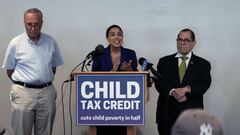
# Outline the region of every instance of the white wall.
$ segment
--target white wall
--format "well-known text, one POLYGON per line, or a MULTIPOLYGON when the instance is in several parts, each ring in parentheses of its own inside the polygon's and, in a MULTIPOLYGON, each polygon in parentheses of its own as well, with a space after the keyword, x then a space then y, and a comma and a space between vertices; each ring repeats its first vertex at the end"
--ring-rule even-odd
MULTIPOLYGON (((156 65, 159 58, 176 51, 176 45, 175 40, 178 32, 182 29, 187 27, 194 30, 198 41, 195 49, 195 53, 209 60, 212 65, 212 84, 205 96, 205 103, 206 109, 216 114, 222 121, 226 135, 237 135, 239 130, 240 121, 239 108, 240 99, 238 89, 240 85, 239 73, 240 63, 238 59, 240 46, 240 33, 239 29, 240 19, 240 1, 236 0, 150 0, 106 0, 102 1, 96 0, 24 0, 2 0, 0 6, 0 63, 2 64, 5 52, 9 41, 15 36, 24 31, 23 22, 23 12, 29 8, 36 7, 42 10, 44 15, 44 25, 42 31, 52 35, 58 41, 64 60, 64 65, 58 69, 54 83, 58 90, 59 98, 61 82, 67 78, 72 68, 82 61, 86 54, 94 49, 97 44, 104 44, 106 47, 105 32, 106 28, 112 24, 118 24, 123 27, 125 38, 125 47, 136 50, 138 58, 145 57, 156 65)), ((0 96, 0 124, 5 127, 11 130, 10 123, 10 110, 9 91, 11 83, 8 79, 4 70, 0 68, 0 85, 1 89, 0 96)), ((155 114, 157 95, 155 88, 151 88, 151 97, 150 101, 146 106, 146 125, 141 130, 147 135, 155 135, 157 132, 155 121, 155 114)), ((63 135, 61 107, 57 111, 56 119, 54 125, 54 135, 63 135)), ((88 127, 75 127, 75 119, 73 119, 73 134, 83 134, 88 127)), ((69 120, 67 117, 67 134, 70 134, 69 129, 69 120)), ((72 102, 73 111, 75 106, 72 102)))

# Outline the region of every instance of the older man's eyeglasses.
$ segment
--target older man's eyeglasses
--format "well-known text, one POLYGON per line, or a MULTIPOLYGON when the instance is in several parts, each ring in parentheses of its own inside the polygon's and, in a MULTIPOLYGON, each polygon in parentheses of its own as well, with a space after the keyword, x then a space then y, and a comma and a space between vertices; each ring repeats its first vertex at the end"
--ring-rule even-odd
POLYGON ((176 39, 177 43, 188 43, 193 42, 193 41, 189 39, 184 39, 178 38, 176 39))
POLYGON ((30 29, 33 28, 37 29, 41 27, 41 24, 35 23, 25 23, 26 28, 30 29))

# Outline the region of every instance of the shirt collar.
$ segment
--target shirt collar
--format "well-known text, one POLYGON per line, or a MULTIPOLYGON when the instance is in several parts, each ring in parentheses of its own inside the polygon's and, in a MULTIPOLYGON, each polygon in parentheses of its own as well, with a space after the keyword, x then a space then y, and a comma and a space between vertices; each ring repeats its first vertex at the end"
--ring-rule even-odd
MULTIPOLYGON (((175 57, 176 58, 180 58, 184 56, 182 54, 178 52, 175 57)), ((192 55, 192 51, 190 52, 186 55, 187 58, 190 59, 192 55)))
POLYGON ((40 32, 40 36, 38 41, 37 44, 34 43, 29 37, 26 32, 25 32, 27 40, 28 40, 29 44, 33 45, 38 45, 41 40, 41 36, 42 38, 41 34, 42 35, 40 32))

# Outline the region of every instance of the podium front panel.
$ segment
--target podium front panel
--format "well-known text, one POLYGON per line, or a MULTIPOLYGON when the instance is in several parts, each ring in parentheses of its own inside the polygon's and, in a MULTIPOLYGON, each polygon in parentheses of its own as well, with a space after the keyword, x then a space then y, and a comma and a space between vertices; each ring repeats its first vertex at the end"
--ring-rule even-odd
POLYGON ((135 73, 126 73, 123 72, 119 73, 111 73, 103 74, 99 73, 81 74, 76 74, 76 84, 77 120, 77 125, 106 125, 110 126, 119 125, 144 125, 144 104, 145 74, 137 72, 135 73))

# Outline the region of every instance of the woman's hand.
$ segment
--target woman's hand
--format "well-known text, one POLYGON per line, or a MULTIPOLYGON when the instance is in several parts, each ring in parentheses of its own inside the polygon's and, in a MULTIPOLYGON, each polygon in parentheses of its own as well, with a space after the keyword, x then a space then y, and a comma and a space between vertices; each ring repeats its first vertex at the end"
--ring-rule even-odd
POLYGON ((120 69, 124 71, 132 71, 132 67, 131 66, 132 61, 131 59, 128 63, 125 61, 120 65, 120 69))

